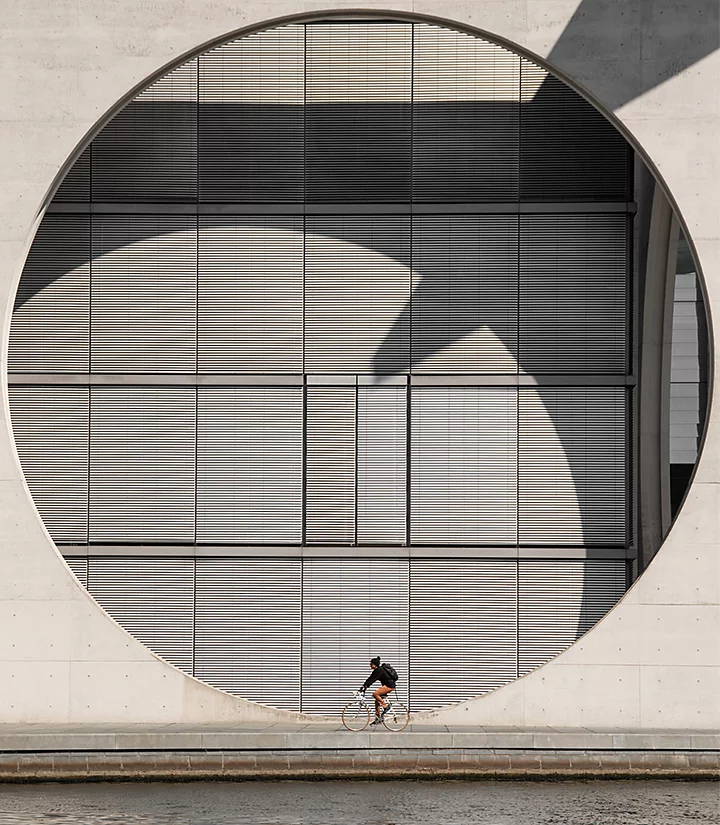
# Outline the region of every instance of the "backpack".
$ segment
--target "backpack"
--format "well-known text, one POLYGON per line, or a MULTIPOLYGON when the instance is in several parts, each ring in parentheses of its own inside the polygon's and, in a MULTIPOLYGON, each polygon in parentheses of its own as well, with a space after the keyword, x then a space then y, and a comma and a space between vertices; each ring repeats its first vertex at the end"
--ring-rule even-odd
POLYGON ((390 665, 385 662, 382 666, 385 670, 388 675, 393 681, 397 682, 399 677, 396 670, 390 665))

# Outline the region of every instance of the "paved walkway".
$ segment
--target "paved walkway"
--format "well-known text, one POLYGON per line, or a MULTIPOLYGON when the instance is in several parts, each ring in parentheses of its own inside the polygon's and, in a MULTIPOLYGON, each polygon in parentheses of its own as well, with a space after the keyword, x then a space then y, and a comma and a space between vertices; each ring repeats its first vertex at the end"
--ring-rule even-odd
POLYGON ((192 726, 179 724, 110 726, 94 725, 0 725, 0 752, 85 751, 299 750, 318 749, 346 750, 373 749, 468 749, 577 750, 720 751, 720 731, 660 730, 627 730, 592 728, 558 729, 554 728, 474 727, 415 724, 398 733, 375 729, 354 733, 345 730, 340 721, 320 720, 309 724, 254 724, 192 726))

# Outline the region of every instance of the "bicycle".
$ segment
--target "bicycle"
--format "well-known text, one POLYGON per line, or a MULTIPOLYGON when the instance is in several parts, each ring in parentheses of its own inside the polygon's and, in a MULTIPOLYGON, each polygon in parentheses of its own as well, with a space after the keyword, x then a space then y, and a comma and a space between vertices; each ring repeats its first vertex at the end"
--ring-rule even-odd
MULTIPOLYGON (((362 692, 355 692, 353 696, 353 700, 346 705, 342 712, 342 723, 349 731, 358 732, 363 730, 369 725, 374 714, 374 707, 373 710, 362 692)), ((409 712, 406 706, 395 700, 387 699, 387 706, 381 715, 381 722, 387 730, 395 732, 401 731, 409 724, 409 712)))

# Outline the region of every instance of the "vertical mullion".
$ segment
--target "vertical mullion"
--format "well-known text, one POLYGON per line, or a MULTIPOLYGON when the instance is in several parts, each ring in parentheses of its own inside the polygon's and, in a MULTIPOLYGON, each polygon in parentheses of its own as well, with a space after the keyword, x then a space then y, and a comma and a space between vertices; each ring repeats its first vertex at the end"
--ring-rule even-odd
POLYGON ((357 375, 356 378, 356 384, 354 388, 354 398, 355 402, 354 407, 354 436, 355 440, 354 449, 354 533, 353 545, 358 546, 358 492, 359 488, 358 481, 359 457, 359 389, 357 385, 357 375))
MULTIPOLYGON (((199 386, 195 387, 195 429, 194 462, 194 544, 197 545, 198 503, 198 467, 199 445, 199 386)), ((199 237, 200 233, 200 217, 198 213, 195 221, 196 243, 196 322, 195 339, 196 343, 195 364, 195 373, 199 375, 199 347, 200 343, 199 334, 199 308, 200 296, 199 283, 200 273, 199 269, 200 249, 199 237)))
POLYGON ((301 480, 301 545, 304 546, 307 542, 307 475, 308 453, 308 388, 305 380, 302 389, 302 457, 301 480))
POLYGON ((415 79, 414 68, 414 61, 415 53, 414 49, 415 43, 415 23, 411 23, 410 58, 410 128, 409 167, 410 202, 411 206, 410 211, 412 220, 412 205, 414 202, 414 83, 415 79))
MULTIPOLYGON (((523 154, 522 135, 523 103, 523 60, 518 56, 518 105, 517 132, 517 169, 516 212, 517 231, 516 235, 517 251, 516 294, 516 373, 520 375, 522 354, 521 349, 522 334, 521 329, 521 277, 522 255, 521 249, 522 235, 522 227, 520 211, 520 205, 522 186, 522 158, 523 154)), ((520 677, 520 648, 521 640, 520 627, 521 607, 520 603, 521 593, 520 583, 521 563, 519 550, 521 517, 520 498, 520 485, 521 403, 521 390, 519 386, 515 389, 516 397, 516 448, 515 452, 516 468, 516 622, 516 676, 520 677)))
POLYGON ((196 194, 195 199, 196 203, 200 203, 200 186, 201 174, 200 170, 201 140, 201 121, 200 117, 201 97, 201 83, 200 76, 202 56, 196 57, 196 188, 196 194))
POLYGON ((409 546, 411 542, 411 480, 412 476, 411 463, 411 429, 412 425, 411 408, 411 377, 413 373, 413 357, 414 353, 413 330, 413 316, 414 312, 413 299, 414 253, 414 216, 413 212, 414 192, 414 97, 415 75, 415 23, 411 27, 411 50, 410 127, 410 198, 411 202, 409 224, 409 259, 410 263, 408 276, 409 282, 408 349, 407 383, 405 393, 406 415, 406 468, 405 472, 406 486, 405 504, 406 508, 405 521, 405 545, 409 546))
MULTIPOLYGON (((413 317, 414 311, 413 298, 414 256, 414 216, 413 207, 415 191, 414 182, 414 99, 415 77, 415 23, 411 27, 410 147, 410 201, 409 236, 409 258, 410 264, 408 276, 409 280, 408 349, 407 379, 404 395, 406 409, 405 414, 406 441, 405 496, 405 546, 411 546, 411 515, 412 495, 411 491, 412 469, 412 412, 411 408, 412 398, 411 377, 413 373, 414 344, 413 337, 413 317)), ((407 686, 406 690, 408 711, 412 711, 411 696, 413 652, 412 639, 412 558, 408 557, 407 566, 408 586, 407 627, 407 686)))
POLYGON ((198 505, 198 481, 199 447, 199 392, 200 388, 196 386, 195 389, 195 432, 194 455, 194 522, 193 543, 197 546, 198 505))
MULTIPOLYGON (((306 240, 307 230, 307 217, 305 213, 305 205, 307 197, 307 44, 307 24, 303 24, 303 119, 302 164, 303 206, 302 227, 303 248, 302 253, 302 284, 301 363, 303 375, 302 400, 302 437, 301 504, 301 543, 304 547, 307 541, 307 413, 306 344, 306 288, 307 246, 306 240)), ((301 668, 301 689, 302 687, 302 666, 301 668)), ((302 709, 302 689, 300 708, 302 709)))
POLYGON ((197 555, 193 559, 193 564, 192 568, 193 572, 193 593, 192 616, 191 639, 191 674, 195 677, 196 645, 196 628, 197 606, 197 555))
POLYGON ((298 711, 302 713, 303 707, 303 672, 304 650, 304 627, 305 605, 305 587, 304 576, 305 558, 301 555, 299 560, 300 568, 300 620, 299 637, 300 635, 299 647, 298 696, 298 711))
MULTIPOLYGON (((94 217, 92 211, 88 217, 88 243, 90 255, 89 266, 88 322, 88 372, 92 374, 92 339, 93 275, 94 266, 93 261, 94 217)), ((88 423, 87 446, 87 480, 86 484, 87 496, 87 514, 86 537, 87 543, 90 543, 91 521, 90 489, 91 467, 91 448, 92 442, 91 438, 92 422, 92 385, 87 386, 88 394, 88 412, 87 419, 88 423)))

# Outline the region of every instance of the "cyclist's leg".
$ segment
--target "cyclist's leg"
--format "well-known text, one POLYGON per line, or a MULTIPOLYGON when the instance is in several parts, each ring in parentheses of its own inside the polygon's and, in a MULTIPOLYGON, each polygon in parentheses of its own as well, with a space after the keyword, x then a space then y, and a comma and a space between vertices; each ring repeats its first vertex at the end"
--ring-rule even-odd
POLYGON ((379 717, 382 710, 387 706, 383 698, 383 697, 390 693, 394 689, 387 686, 380 686, 373 694, 375 701, 375 708, 376 716, 379 717))

